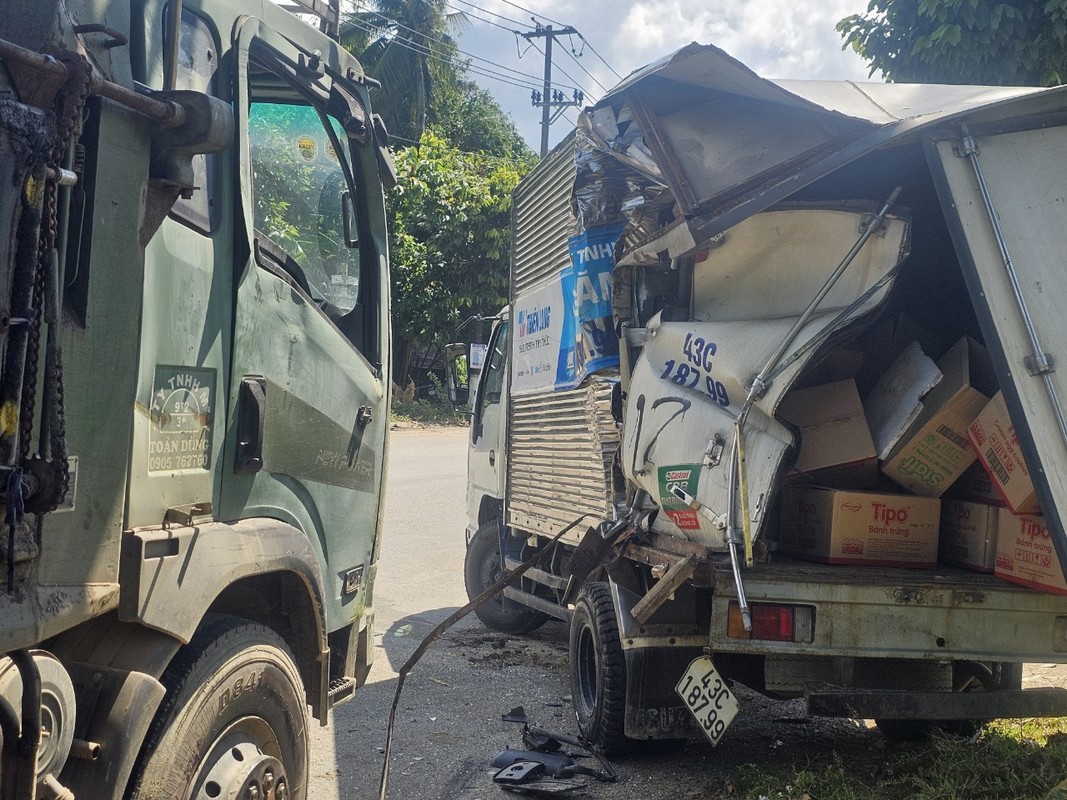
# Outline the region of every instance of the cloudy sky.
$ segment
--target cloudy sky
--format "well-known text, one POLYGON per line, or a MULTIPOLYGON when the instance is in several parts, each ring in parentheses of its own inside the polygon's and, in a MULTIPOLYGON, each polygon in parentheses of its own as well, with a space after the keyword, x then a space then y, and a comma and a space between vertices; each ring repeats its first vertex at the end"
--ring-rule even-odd
MULTIPOLYGON (((586 101, 597 98, 619 80, 604 61, 622 75, 694 41, 715 44, 763 76, 771 78, 838 79, 867 80, 867 66, 852 51, 842 51, 840 38, 833 26, 843 17, 866 11, 866 0, 625 0, 448 0, 449 11, 465 11, 466 23, 456 32, 460 48, 473 58, 474 79, 492 93, 513 118, 521 133, 536 151, 540 142, 540 110, 530 106, 530 91, 543 75, 544 55, 511 31, 532 31, 534 14, 542 24, 569 25, 581 31, 588 43, 583 50, 579 37, 555 39, 553 80, 570 95, 576 83, 585 93, 586 101), (572 57, 571 46, 581 57, 572 57)), ((573 109, 550 128, 552 144, 565 135, 575 116, 573 109)))

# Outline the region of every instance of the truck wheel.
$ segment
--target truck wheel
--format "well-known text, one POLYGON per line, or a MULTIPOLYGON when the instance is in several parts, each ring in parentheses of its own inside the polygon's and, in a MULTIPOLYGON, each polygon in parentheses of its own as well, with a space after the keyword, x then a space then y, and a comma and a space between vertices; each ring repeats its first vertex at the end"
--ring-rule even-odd
MULTIPOLYGON (((471 539, 466 554, 464 568, 465 585, 468 598, 473 600, 502 578, 504 574, 500 555, 499 533, 499 522, 494 520, 481 526, 471 539)), ((474 611, 479 620, 490 629, 503 633, 518 635, 529 633, 543 625, 548 619, 548 615, 505 597, 502 593, 491 598, 474 611)))
POLYGON ((586 739, 605 754, 623 752, 629 743, 625 735, 626 669, 610 588, 604 583, 590 583, 585 587, 576 604, 571 619, 569 646, 572 697, 580 731, 586 739))
POLYGON ((210 617, 161 677, 168 691, 146 738, 128 796, 129 800, 205 800, 230 797, 266 800, 306 800, 309 756, 306 705, 301 678, 286 643, 270 628, 229 617, 210 617))
MULTIPOLYGON (((1022 672, 1022 664, 1006 663, 989 665, 984 663, 967 661, 953 662, 953 675, 954 691, 963 692, 1021 690, 1022 672)), ((972 719, 970 720, 947 720, 940 723, 941 729, 947 734, 961 738, 971 738, 989 723, 989 719, 972 719)))

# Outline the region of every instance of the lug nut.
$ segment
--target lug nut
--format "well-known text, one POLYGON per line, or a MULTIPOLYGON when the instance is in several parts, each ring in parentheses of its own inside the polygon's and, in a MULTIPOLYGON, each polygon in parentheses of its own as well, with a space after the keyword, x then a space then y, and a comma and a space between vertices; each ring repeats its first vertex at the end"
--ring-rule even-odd
POLYGON ((289 797, 288 788, 284 780, 279 779, 275 794, 276 800, 288 800, 289 797))
POLYGON ((260 800, 260 791, 258 785, 253 784, 248 787, 246 794, 246 800, 260 800))
POLYGON ((262 780, 262 784, 264 791, 269 792, 273 786, 275 781, 273 773, 268 770, 264 772, 262 780))

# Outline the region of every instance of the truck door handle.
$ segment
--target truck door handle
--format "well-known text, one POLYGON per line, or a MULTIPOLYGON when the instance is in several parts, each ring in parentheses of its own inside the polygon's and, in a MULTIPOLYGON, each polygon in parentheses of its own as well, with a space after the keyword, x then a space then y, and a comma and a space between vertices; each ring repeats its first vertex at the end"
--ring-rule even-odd
POLYGON ((488 455, 489 465, 491 466, 495 466, 496 455, 495 454, 495 450, 490 450, 488 455))
POLYGON ((236 474, 254 474, 263 468, 263 448, 266 395, 266 379, 261 376, 244 376, 240 383, 237 410, 235 468, 236 474))
POLYGON ((373 411, 371 406, 360 406, 357 412, 356 421, 357 427, 362 428, 367 426, 373 420, 373 411))

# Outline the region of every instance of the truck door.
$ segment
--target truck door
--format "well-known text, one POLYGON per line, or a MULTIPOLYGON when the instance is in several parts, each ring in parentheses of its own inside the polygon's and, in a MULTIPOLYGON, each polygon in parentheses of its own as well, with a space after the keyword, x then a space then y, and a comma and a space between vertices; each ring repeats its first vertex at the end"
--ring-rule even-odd
POLYGON ((1067 539, 1064 532, 1063 504, 1067 494, 1067 426, 1063 402, 1067 395, 1067 333, 1063 325, 1064 290, 1063 273, 1065 187, 1067 183, 1067 126, 994 133, 974 129, 973 139, 960 129, 955 136, 932 144, 928 152, 938 184, 939 195, 989 350, 994 359, 1004 397, 1060 559, 1067 568, 1067 539))
POLYGON ((505 435, 507 424, 504 399, 507 391, 509 337, 509 322, 505 320, 497 325, 491 337, 477 389, 471 427, 471 442, 468 458, 468 517, 473 530, 478 528, 484 498, 503 499, 504 494, 503 477, 505 473, 505 435))
POLYGON ((236 112, 240 151, 239 209, 247 235, 247 260, 238 264, 231 411, 228 421, 228 458, 233 460, 223 489, 223 518, 271 517, 302 529, 319 553, 328 587, 327 625, 332 630, 355 619, 364 607, 363 576, 373 562, 379 515, 387 412, 387 285, 382 198, 366 92, 350 77, 361 74, 357 63, 338 47, 324 53, 307 53, 256 19, 244 18, 234 33, 238 67, 236 112))

